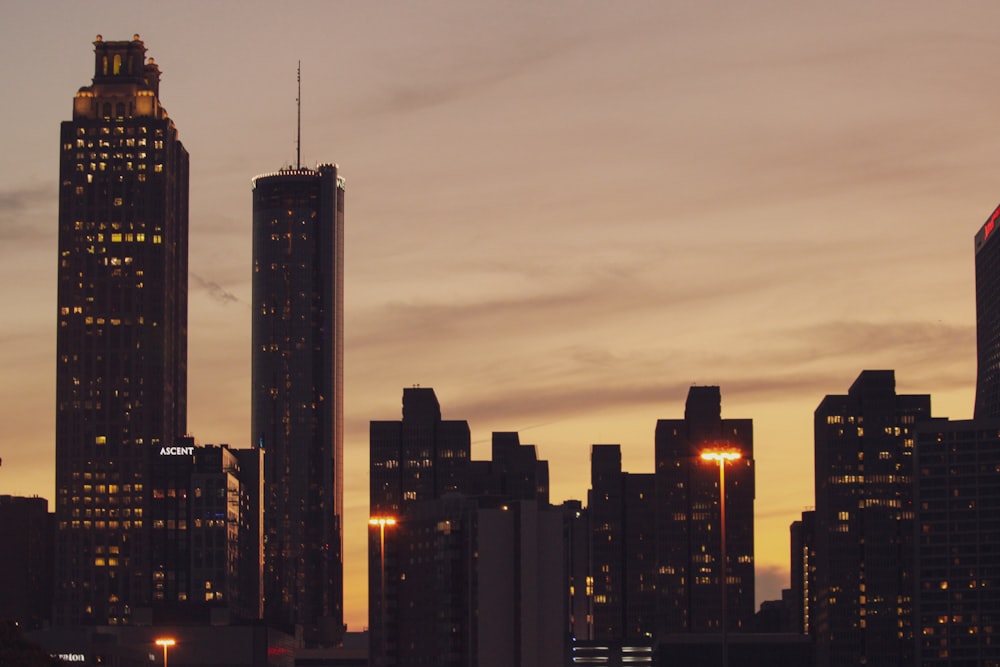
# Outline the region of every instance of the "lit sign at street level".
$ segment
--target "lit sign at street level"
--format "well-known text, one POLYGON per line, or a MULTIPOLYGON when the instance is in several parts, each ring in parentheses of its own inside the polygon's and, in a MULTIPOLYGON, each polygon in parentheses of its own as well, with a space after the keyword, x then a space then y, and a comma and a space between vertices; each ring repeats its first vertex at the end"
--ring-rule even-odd
POLYGON ((65 662, 85 662, 86 658, 84 654, 78 653, 67 653, 63 654, 56 654, 53 656, 65 662))
POLYGON ((160 452, 160 456, 176 456, 193 455, 194 451, 194 446, 180 447, 172 446, 174 447, 161 447, 160 452))

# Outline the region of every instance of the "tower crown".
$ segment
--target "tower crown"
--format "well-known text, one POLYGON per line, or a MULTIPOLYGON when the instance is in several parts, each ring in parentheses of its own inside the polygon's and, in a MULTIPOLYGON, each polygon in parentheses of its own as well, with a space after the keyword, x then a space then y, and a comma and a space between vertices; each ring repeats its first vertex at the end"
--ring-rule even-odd
POLYGON ((74 118, 114 118, 121 119, 137 116, 165 117, 166 113, 159 104, 158 97, 160 70, 152 58, 145 59, 146 47, 137 33, 130 41, 106 41, 98 34, 94 43, 94 74, 91 85, 80 89, 74 100, 74 118))

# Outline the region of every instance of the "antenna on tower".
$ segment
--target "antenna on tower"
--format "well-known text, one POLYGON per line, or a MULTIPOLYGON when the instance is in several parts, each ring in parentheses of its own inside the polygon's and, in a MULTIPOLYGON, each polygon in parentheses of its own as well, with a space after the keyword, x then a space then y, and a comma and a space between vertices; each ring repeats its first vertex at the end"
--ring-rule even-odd
POLYGON ((297 117, 296 164, 297 169, 301 169, 301 60, 298 61, 297 76, 297 117))

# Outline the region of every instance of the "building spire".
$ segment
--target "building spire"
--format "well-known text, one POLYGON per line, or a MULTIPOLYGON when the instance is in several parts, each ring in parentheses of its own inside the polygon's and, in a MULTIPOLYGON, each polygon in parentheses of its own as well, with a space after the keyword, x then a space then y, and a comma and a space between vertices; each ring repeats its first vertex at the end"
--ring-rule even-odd
POLYGON ((297 153, 296 158, 296 167, 297 169, 301 168, 301 61, 298 61, 297 76, 297 117, 297 132, 296 149, 297 153))

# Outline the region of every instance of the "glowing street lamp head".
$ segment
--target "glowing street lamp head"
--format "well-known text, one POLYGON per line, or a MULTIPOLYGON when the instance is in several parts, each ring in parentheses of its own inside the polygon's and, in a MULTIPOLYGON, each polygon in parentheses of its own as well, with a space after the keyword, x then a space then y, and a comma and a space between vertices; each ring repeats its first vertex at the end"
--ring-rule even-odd
POLYGON ((735 461, 743 457, 740 451, 732 449, 713 449, 709 450, 703 451, 700 456, 703 460, 710 461, 714 461, 722 465, 723 465, 727 462, 735 461))
POLYGON ((175 639, 171 638, 157 638, 155 641, 155 645, 163 647, 172 647, 176 645, 175 639))
POLYGON ((396 524, 396 519, 393 517, 371 517, 369 520, 369 524, 373 526, 392 526, 396 524))

